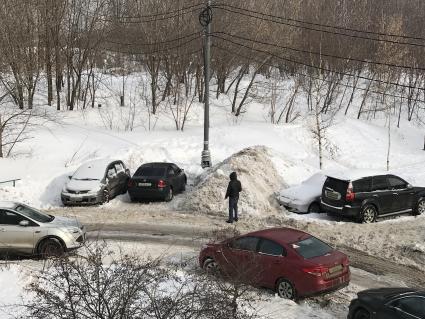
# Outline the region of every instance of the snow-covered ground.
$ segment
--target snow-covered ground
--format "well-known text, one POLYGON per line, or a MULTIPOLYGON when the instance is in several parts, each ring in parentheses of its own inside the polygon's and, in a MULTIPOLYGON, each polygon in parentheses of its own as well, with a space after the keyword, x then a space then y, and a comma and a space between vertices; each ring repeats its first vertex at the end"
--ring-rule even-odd
MULTIPOLYGON (((229 97, 223 96, 212 100, 210 134, 210 146, 214 168, 205 173, 200 166, 203 143, 202 104, 194 103, 184 131, 176 131, 170 111, 162 110, 158 118, 151 119, 155 124, 155 130, 148 130, 149 120, 144 108, 118 107, 120 79, 111 79, 109 84, 113 91, 102 88, 104 97, 101 108, 58 113, 60 120, 39 126, 30 132, 31 138, 17 146, 13 157, 0 160, 0 180, 20 179, 15 187, 0 184, 0 200, 17 200, 42 209, 57 209, 61 206, 60 193, 69 176, 85 161, 96 158, 109 157, 122 159, 133 173, 141 163, 152 161, 172 161, 186 170, 190 185, 186 193, 176 197, 172 203, 147 205, 131 204, 125 194, 102 206, 90 208, 91 217, 96 216, 98 223, 106 220, 104 212, 114 212, 113 219, 118 219, 123 212, 130 212, 124 220, 137 222, 136 210, 157 211, 184 210, 187 215, 192 210, 203 213, 225 211, 223 198, 228 174, 236 166, 247 191, 242 199, 242 214, 252 216, 246 220, 254 225, 271 226, 281 224, 304 229, 336 245, 348 244, 369 253, 418 266, 425 264, 424 236, 425 218, 403 217, 368 226, 335 221, 321 215, 300 216, 281 211, 273 204, 274 193, 285 187, 297 184, 319 171, 319 159, 310 129, 309 120, 301 118, 290 124, 273 125, 266 122, 267 105, 254 102, 249 105, 246 113, 236 120, 230 114, 229 97), (256 155, 246 158, 243 152, 254 146, 261 155, 256 163, 256 155), (136 119, 132 130, 125 129, 133 115, 136 119), (257 224, 254 218, 266 218, 257 224), (232 157, 243 150, 241 157, 232 157)), ((388 139, 388 121, 383 117, 368 121, 356 119, 350 116, 337 115, 326 136, 334 151, 325 153, 324 170, 362 169, 385 170, 388 139)), ((423 148, 424 128, 403 120, 398 129, 393 120, 391 127, 391 141, 390 164, 391 171, 403 177, 414 185, 425 186, 425 152, 423 148)), ((348 302, 362 286, 353 286, 333 296, 342 300, 319 308, 318 303, 306 302, 300 305, 272 297, 262 303, 264 318, 344 318, 348 302)), ((8 318, 4 313, 16 313, 18 308, 4 306, 19 304, 23 289, 32 275, 26 262, 0 268, 0 318, 8 318)), ((131 92, 136 92, 138 79, 130 77, 127 81, 131 92)))

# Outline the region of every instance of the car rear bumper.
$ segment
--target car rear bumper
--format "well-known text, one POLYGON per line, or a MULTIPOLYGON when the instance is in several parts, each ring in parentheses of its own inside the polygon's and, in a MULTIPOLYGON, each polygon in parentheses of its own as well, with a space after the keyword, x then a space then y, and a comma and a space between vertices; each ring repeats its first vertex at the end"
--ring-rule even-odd
POLYGON ((283 199, 278 199, 279 204, 284 207, 284 208, 290 212, 299 213, 304 213, 308 212, 308 209, 309 205, 307 204, 300 204, 293 201, 291 201, 283 199))
POLYGON ((348 205, 340 206, 334 206, 324 202, 323 203, 323 199, 321 202, 321 208, 323 211, 328 213, 332 215, 339 216, 355 217, 359 216, 360 208, 361 207, 353 207, 348 205))
POLYGON ((164 187, 166 188, 149 189, 139 188, 134 188, 128 189, 129 197, 130 195, 131 200, 137 200, 158 199, 164 199, 168 193, 169 187, 164 187))
POLYGON ((333 279, 327 280, 319 280, 311 286, 310 285, 310 290, 305 292, 300 292, 300 296, 305 297, 335 291, 343 288, 349 285, 350 279, 350 272, 346 273, 333 279))

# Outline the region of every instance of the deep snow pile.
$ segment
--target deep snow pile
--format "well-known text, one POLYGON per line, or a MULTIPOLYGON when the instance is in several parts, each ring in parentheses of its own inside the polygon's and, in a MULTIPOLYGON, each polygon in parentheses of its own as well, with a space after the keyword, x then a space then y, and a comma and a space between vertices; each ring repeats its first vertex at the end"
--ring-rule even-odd
POLYGON ((238 179, 241 181, 243 190, 240 195, 239 206, 241 214, 255 214, 259 215, 276 212, 279 206, 274 196, 274 192, 281 187, 283 182, 279 174, 276 170, 269 156, 268 148, 261 146, 257 146, 244 149, 226 159, 201 175, 195 183, 194 189, 188 194, 182 205, 182 209, 204 213, 221 214, 226 211, 226 206, 227 202, 224 199, 229 178, 230 173, 234 171, 238 174, 238 179))

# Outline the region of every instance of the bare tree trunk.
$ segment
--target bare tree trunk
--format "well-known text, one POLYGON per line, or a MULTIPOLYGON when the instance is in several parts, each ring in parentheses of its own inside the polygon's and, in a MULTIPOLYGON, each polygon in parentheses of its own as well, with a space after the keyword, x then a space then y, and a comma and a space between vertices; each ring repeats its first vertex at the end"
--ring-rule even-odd
POLYGON ((0 116, 0 158, 1 158, 5 157, 3 155, 3 127, 1 113, 0 116))

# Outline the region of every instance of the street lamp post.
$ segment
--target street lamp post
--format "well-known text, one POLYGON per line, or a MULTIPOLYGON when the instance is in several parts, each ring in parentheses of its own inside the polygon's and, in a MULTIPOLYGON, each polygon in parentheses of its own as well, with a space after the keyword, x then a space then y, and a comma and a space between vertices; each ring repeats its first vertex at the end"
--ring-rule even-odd
POLYGON ((210 40, 211 28, 212 15, 211 4, 211 0, 207 0, 207 7, 200 13, 199 20, 204 29, 204 80, 205 84, 204 97, 204 143, 201 160, 201 164, 202 168, 208 168, 212 166, 211 159, 211 155, 209 149, 209 96, 210 68, 210 56, 211 38, 210 40))

